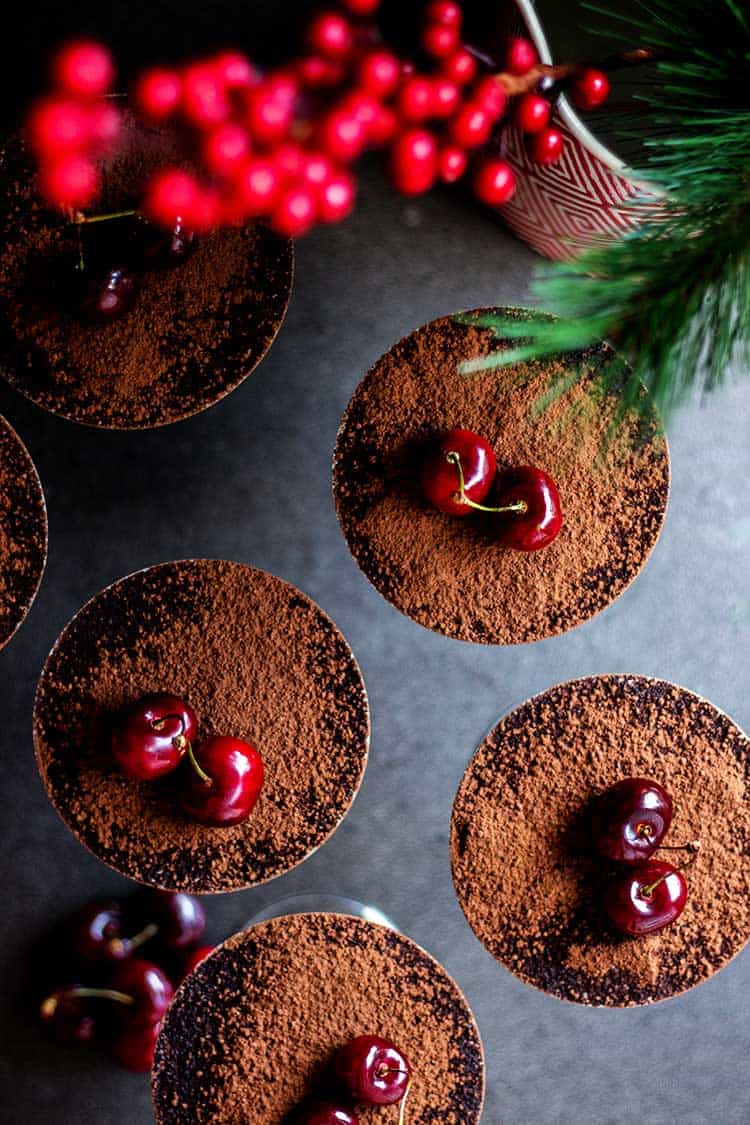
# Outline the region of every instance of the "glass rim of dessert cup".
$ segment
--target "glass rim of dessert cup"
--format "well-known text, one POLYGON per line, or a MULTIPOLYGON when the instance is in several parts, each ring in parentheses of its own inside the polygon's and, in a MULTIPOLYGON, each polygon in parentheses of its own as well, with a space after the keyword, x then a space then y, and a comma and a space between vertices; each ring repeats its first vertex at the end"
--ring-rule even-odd
MULTIPOLYGON (((493 732, 516 712, 560 689, 569 688, 593 681, 634 681, 671 688, 707 706, 719 717, 727 721, 750 744, 750 735, 733 716, 706 696, 665 676, 650 675, 629 671, 609 671, 575 676, 554 682, 504 709, 474 744, 460 777, 451 805, 448 849, 453 890, 465 921, 474 938, 500 969, 508 973, 523 985, 548 998, 577 1008, 601 1011, 637 1011, 678 1000, 710 981, 750 947, 750 929, 744 943, 740 944, 733 954, 707 975, 670 994, 630 1003, 612 1004, 590 1002, 550 991, 543 984, 520 975, 507 961, 494 953, 475 929, 458 889, 453 856, 453 830, 454 816, 464 783, 480 750, 493 732)), ((635 942, 647 940, 651 935, 622 939, 635 942)))
MULTIPOLYGON (((199 896, 205 894, 228 894, 255 889, 270 883, 296 869, 323 847, 333 837, 349 814, 355 801, 359 795, 369 761, 372 733, 372 717, 369 696, 360 664, 347 637, 332 617, 314 598, 292 582, 265 568, 242 561, 193 556, 179 559, 162 561, 139 568, 115 579, 91 595, 65 623, 50 648, 42 665, 35 690, 32 714, 32 731, 35 759, 45 793, 57 816, 76 841, 104 865, 139 885, 170 891, 180 891, 199 896), (269 577, 309 603, 315 612, 328 622, 342 640, 348 660, 356 673, 366 725, 366 734, 363 740, 359 773, 345 807, 329 831, 317 842, 287 866, 246 883, 217 888, 167 884, 134 876, 103 856, 60 809, 57 799, 53 800, 46 773, 42 771, 41 737, 38 714, 41 690, 50 663, 68 632, 85 612, 90 610, 101 597, 110 593, 121 584, 162 568, 203 563, 210 565, 224 564, 269 577)), ((247 821, 252 821, 252 811, 247 821)))
POLYGON ((275 918, 301 914, 331 913, 356 918, 402 933, 401 929, 377 906, 335 893, 311 891, 287 895, 272 901, 252 915, 242 928, 246 930, 258 924, 275 918))
POLYGON ((0 636, 0 653, 4 650, 14 639, 29 615, 39 593, 46 570, 49 554, 49 519, 45 494, 38 468, 25 443, 15 427, 5 415, 0 412, 0 430, 5 429, 6 433, 27 465, 40 506, 43 534, 43 541, 37 576, 32 591, 27 595, 25 602, 11 630, 4 639, 0 636))
MULTIPOLYGON (((167 411, 165 418, 157 414, 145 422, 126 415, 116 419, 81 416, 81 406, 71 406, 63 395, 61 405, 45 398, 35 387, 34 381, 15 377, 20 366, 17 356, 10 348, 0 354, 0 377, 16 392, 39 408, 52 415, 97 431, 128 432, 135 433, 164 428, 199 416, 222 402, 246 382, 267 358, 285 323, 296 279, 296 250, 294 240, 275 235, 266 224, 256 219, 236 228, 223 227, 202 236, 201 242, 206 242, 212 234, 233 232, 236 237, 242 237, 245 229, 260 228, 271 243, 278 243, 279 249, 273 259, 285 276, 284 288, 274 287, 275 295, 270 330, 265 333, 262 349, 247 362, 231 361, 229 366, 234 372, 220 387, 185 409, 167 411), (233 369, 242 367, 240 373, 233 369)), ((4 170, 8 149, 22 147, 22 133, 16 132, 0 141, 0 154, 4 154, 2 166, 4 170)), ((160 126, 150 126, 137 120, 132 110, 126 108, 131 126, 147 132, 158 132, 160 126)), ((109 325, 93 322, 87 326, 91 332, 106 329, 109 325)), ((213 354, 202 369, 207 371, 217 366, 213 354)), ((137 303, 124 317, 125 321, 138 315, 137 303)), ((107 395, 103 392, 95 397, 98 402, 105 402, 107 395)), ((4 199, 4 189, 0 183, 0 200, 4 199)), ((263 262, 272 261, 271 255, 264 255, 263 262)), ((126 156, 127 146, 122 146, 121 155, 126 156)), ((179 270, 186 264, 181 263, 172 268, 179 270)))

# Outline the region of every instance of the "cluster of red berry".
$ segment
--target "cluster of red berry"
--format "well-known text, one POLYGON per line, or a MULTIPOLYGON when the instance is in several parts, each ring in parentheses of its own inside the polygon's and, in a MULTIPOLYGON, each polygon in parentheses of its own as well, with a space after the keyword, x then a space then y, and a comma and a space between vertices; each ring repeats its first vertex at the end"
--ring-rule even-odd
POLYGON ((516 466, 498 474, 495 454, 488 442, 481 435, 459 428, 446 431, 430 448, 422 464, 421 481, 423 494, 438 509, 448 515, 464 517, 475 511, 494 514, 495 518, 495 537, 502 545, 528 552, 548 546, 557 536, 562 525, 560 498, 554 480, 542 470, 532 466, 516 466), (491 490, 494 503, 489 506, 483 502, 490 497, 491 490))
POLYGON ((67 930, 63 941, 55 946, 58 957, 62 948, 68 982, 56 988, 42 1002, 39 1015, 57 1041, 65 1043, 87 1043, 99 1038, 109 1044, 114 1056, 124 1068, 134 1071, 149 1071, 160 1025, 177 985, 214 947, 198 944, 207 926, 204 911, 198 900, 188 894, 151 891, 138 897, 136 909, 127 910, 132 935, 126 935, 126 913, 118 903, 93 902, 80 910, 67 930), (136 955, 146 945, 153 961, 136 955))
POLYGON ((39 164, 40 191, 47 201, 63 210, 85 208, 96 198, 99 185, 96 158, 111 150, 120 135, 121 114, 108 96, 114 79, 114 66, 110 53, 97 42, 81 41, 66 46, 57 53, 52 62, 53 92, 32 105, 27 124, 27 133, 39 164))
POLYGON ((264 766, 260 753, 249 743, 231 736, 213 736, 194 746, 199 722, 192 708, 178 696, 162 693, 145 697, 129 707, 118 719, 112 732, 111 749, 119 768, 132 779, 152 781, 175 772, 182 763, 180 799, 185 812, 200 823, 220 827, 238 824, 246 819, 256 804, 263 784, 264 766))
MULTIPOLYGON (((351 1103, 369 1106, 387 1106, 401 1103, 400 1124, 404 1119, 404 1107, 411 1079, 411 1066, 402 1051, 389 1041, 375 1035, 361 1035, 350 1041, 335 1054, 332 1067, 334 1083, 351 1103)), ((350 1106, 337 1101, 322 1101, 317 1099, 306 1103, 292 1117, 293 1125, 359 1125, 356 1113, 350 1106)))
MULTIPOLYGON (((657 849, 664 846, 662 842, 672 822, 673 802, 664 787, 651 779, 632 777, 618 782, 603 793, 595 805, 592 824, 594 846, 600 856, 624 867, 606 883, 603 903, 605 911, 615 929, 624 934, 634 936, 652 933, 675 921, 683 911, 688 897, 687 885, 682 870, 664 861, 652 858, 657 849)), ((699 840, 672 850, 689 850, 694 858, 700 846, 699 840)))
MULTIPOLYGON (((510 39, 499 73, 472 52, 462 40, 463 11, 457 0, 430 0, 424 8, 420 34, 420 64, 404 60, 383 45, 374 19, 381 0, 338 0, 339 7, 317 12, 308 25, 303 56, 282 67, 261 73, 245 55, 233 50, 177 68, 156 67, 136 80, 131 103, 148 124, 176 124, 187 137, 186 157, 192 170, 170 165, 151 175, 141 204, 145 215, 169 230, 179 224, 197 232, 264 217, 281 235, 300 236, 318 222, 339 222, 352 211, 357 186, 350 166, 367 149, 386 149, 388 173, 396 189, 407 196, 424 193, 438 182, 454 183, 469 173, 476 198, 495 207, 507 202, 516 190, 515 172, 501 156, 501 131, 508 119, 508 98, 514 100, 513 118, 528 137, 531 158, 547 165, 561 156, 563 136, 549 125, 551 102, 535 89, 542 74, 534 46, 525 38, 510 39)), ((41 187, 47 201, 64 209, 88 206, 96 194, 97 172, 90 155, 115 141, 121 117, 106 97, 114 70, 108 51, 95 43, 80 43, 61 50, 53 67, 59 94, 35 107, 31 117, 31 136, 42 167, 41 187)), ((592 109, 607 99, 608 81, 599 70, 572 68, 566 83, 577 106, 592 109)))

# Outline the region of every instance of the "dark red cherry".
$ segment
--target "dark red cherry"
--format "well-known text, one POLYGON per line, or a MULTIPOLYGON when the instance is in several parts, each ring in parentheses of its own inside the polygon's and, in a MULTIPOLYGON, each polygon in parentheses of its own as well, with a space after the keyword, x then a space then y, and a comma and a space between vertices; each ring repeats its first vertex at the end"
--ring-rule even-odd
POLYGON ((411 1069, 406 1057, 393 1043, 374 1035, 362 1035, 352 1040, 337 1053, 334 1062, 334 1068, 337 1077, 354 1101, 375 1105, 390 1105, 402 1100, 407 1090, 411 1069))
POLYGON ((81 309, 87 318, 104 323, 114 321, 129 312, 136 296, 138 285, 136 275, 125 266, 118 265, 93 275, 87 285, 81 309))
POLYGON ((114 903, 101 903, 93 902, 81 908, 74 917, 71 924, 70 941, 72 951, 76 958, 83 962, 91 964, 120 961, 130 955, 130 948, 127 940, 123 936, 123 921, 120 907, 114 903))
POLYGON ((687 885, 683 873, 665 861, 650 860, 645 863, 626 869, 611 879, 605 890, 603 906, 612 924, 621 933, 632 936, 639 936, 654 932, 674 922, 681 915, 687 900, 687 885))
POLYGON ((151 892, 148 910, 149 915, 157 927, 160 939, 169 949, 178 950, 186 949, 198 942, 206 929, 206 916, 202 905, 196 897, 182 892, 176 893, 158 890, 151 892))
POLYGON ((212 945, 202 945, 188 952, 182 966, 182 978, 190 974, 216 947, 212 945))
POLYGON ((592 819, 593 842, 598 853, 604 857, 618 862, 637 863, 648 860, 660 844, 669 828, 673 813, 672 799, 659 783, 646 778, 632 777, 621 780, 608 789, 597 799, 592 819))
POLYGON ((351 1109, 337 1104, 327 1102, 325 1103, 317 1103, 304 1107, 297 1112, 293 1119, 294 1125, 358 1125, 358 1119, 351 1109))
POLYGON ((222 826, 237 824, 247 818, 255 805, 263 785, 264 767, 260 753, 246 741, 229 736, 215 736, 207 739, 194 750, 194 757, 198 767, 187 771, 182 797, 183 808, 190 817, 204 824, 222 826))
POLYGON ((127 1028, 117 1036, 112 1045, 112 1054, 122 1067, 132 1072, 141 1073, 149 1071, 152 1065, 156 1042, 160 1030, 161 1022, 127 1028))
POLYGON ((502 507, 521 502, 526 505, 526 510, 502 513, 497 516, 497 530, 496 537, 502 545, 528 552, 546 547, 556 538, 562 525, 562 516, 559 494, 554 481, 548 474, 537 468, 529 466, 520 466, 509 469, 498 475, 493 494, 493 504, 502 507))
POLYGON ((165 974, 157 965, 141 959, 133 958, 119 964, 110 978, 110 988, 131 998, 131 1003, 120 1005, 117 1012, 122 1026, 127 1030, 146 1027, 157 1023, 165 1014, 173 994, 173 988, 165 974))
POLYGON ((421 486, 425 497, 441 511, 449 515, 464 516, 471 513, 472 507, 460 498, 460 474, 453 458, 458 456, 463 474, 465 496, 476 503, 481 503, 491 488, 496 470, 496 458, 492 449, 484 438, 468 430, 457 428, 448 431, 434 444, 423 463, 421 473, 421 486))
POLYGON ((184 756, 188 743, 193 741, 197 732, 197 718, 189 705, 175 695, 163 693, 146 696, 131 706, 121 715, 112 733, 111 749, 119 768, 130 777, 145 780, 153 780, 173 771, 184 756))
POLYGON ((71 983, 57 989, 44 999, 40 1007, 40 1018, 58 1042, 65 1043, 77 1043, 90 1042, 96 1035, 96 1023, 91 1000, 77 994, 80 985, 71 983))
POLYGON ((144 266, 151 268, 170 267, 179 265, 186 261, 198 247, 199 241, 197 233, 179 219, 170 230, 165 230, 149 223, 145 223, 144 266))

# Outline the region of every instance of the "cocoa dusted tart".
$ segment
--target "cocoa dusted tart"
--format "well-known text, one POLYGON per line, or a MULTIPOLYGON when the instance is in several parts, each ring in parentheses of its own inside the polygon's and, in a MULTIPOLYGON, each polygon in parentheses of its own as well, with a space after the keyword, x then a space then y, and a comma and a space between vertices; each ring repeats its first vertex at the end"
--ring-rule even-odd
MULTIPOLYGON (((474 1125, 480 1118, 484 1094, 483 1052, 478 1029, 466 1000, 443 968, 417 945, 393 930, 351 917, 334 914, 303 914, 272 919, 231 938, 186 978, 170 1008, 157 1043, 151 1086, 158 1125, 183 1125, 186 1121, 219 1125, 282 1125, 305 1097, 326 1091, 331 1057, 352 1038, 364 1034, 377 1034, 397 1045, 410 1060, 412 1078, 405 1108, 407 1125, 474 1125)), ((356 1109, 360 1125, 396 1125, 399 1105, 356 1109)))
POLYGON ((47 513, 41 483, 29 453, 11 425, 0 415, 0 649, 8 643, 26 616, 35 598, 45 566, 47 550, 47 513))
MULTIPOLYGON (((334 491, 340 524, 357 564, 386 599, 420 624, 461 640, 498 644, 530 642, 571 629, 605 608, 638 574, 659 536, 669 492, 669 456, 658 417, 646 400, 642 417, 629 417, 601 460, 599 454, 618 401, 599 394, 593 377, 603 364, 622 363, 605 343, 571 356, 466 376, 459 374, 459 364, 505 346, 491 332, 445 317, 413 332, 378 360, 357 389, 342 420, 334 460, 334 491), (560 494, 563 522, 559 537, 547 548, 527 554, 500 546, 492 514, 457 518, 441 513, 423 497, 419 469, 428 446, 454 427, 472 431, 486 438, 497 457, 498 469, 531 464, 553 476, 560 494)), ((526 310, 502 309, 503 314, 524 320, 536 314, 526 310)))
MULTIPOLYGON (((498 960, 527 983, 560 998, 596 1006, 625 1007, 667 999, 704 981, 740 951, 750 936, 750 742, 728 717, 700 697, 670 683, 636 676, 606 675, 564 683, 536 696, 502 719, 479 747, 462 780, 453 809, 451 844, 453 876, 459 901, 475 934, 498 960), (625 777, 649 777, 665 787, 674 802, 674 814, 666 844, 680 845, 699 838, 702 847, 684 873, 689 894, 684 912, 670 925, 646 937, 620 937, 607 925, 601 906, 601 892, 616 868, 593 854, 590 818, 597 796, 625 777)), ((656 851, 657 857, 681 866, 687 853, 656 851)))
MULTIPOLYGON (((12 139, 0 151, 0 372, 15 388, 47 410, 83 424, 114 429, 149 428, 181 420, 209 407, 239 385, 261 361, 277 334, 288 306, 293 276, 293 245, 259 224, 240 229, 225 229, 201 239, 194 254, 176 267, 139 272, 140 288, 131 311, 111 323, 89 323, 70 299, 69 261, 77 255, 76 230, 36 201, 33 165, 20 140, 12 139)), ((167 143, 159 130, 129 130, 127 143, 107 173, 99 214, 137 205, 135 189, 167 143)), ((113 223, 101 223, 86 230, 91 242, 113 237, 113 223)))
POLYGON ((103 861, 134 880, 168 889, 201 892, 224 892, 261 883, 294 867, 331 835, 356 796, 366 763, 369 743, 368 705, 361 674, 344 637, 319 607, 293 586, 261 570, 225 561, 190 560, 158 565, 121 579, 89 601, 68 624, 51 652, 39 681, 34 714, 34 736, 39 769, 50 799, 72 832, 103 861), (265 764, 265 781, 257 804, 246 821, 231 827, 209 827, 188 818, 180 806, 174 774, 153 782, 134 780, 117 771, 108 739, 113 719, 123 707, 147 694, 164 691, 179 695, 191 704, 201 722, 198 737, 230 734, 256 745, 265 764))

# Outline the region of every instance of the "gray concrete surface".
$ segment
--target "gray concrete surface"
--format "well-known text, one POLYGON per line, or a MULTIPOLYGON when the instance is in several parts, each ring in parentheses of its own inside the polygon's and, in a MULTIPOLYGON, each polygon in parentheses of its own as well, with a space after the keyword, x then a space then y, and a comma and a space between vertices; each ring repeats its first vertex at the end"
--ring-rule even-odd
POLYGON ((151 1120, 147 1081, 121 1073, 104 1058, 48 1045, 35 1026, 33 943, 58 916, 92 895, 125 892, 128 885, 81 848, 48 805, 35 769, 30 730, 33 690, 46 653, 71 614, 104 584, 141 566, 186 555, 224 556, 264 567, 299 585, 330 613, 348 637, 364 671, 374 714, 373 750, 365 782, 351 814, 331 841, 299 869, 262 889, 208 900, 212 938, 227 936, 259 908, 284 894, 321 889, 372 900, 443 961, 467 993, 482 1030, 488 1061, 487 1125, 627 1125, 631 1122, 739 1125, 750 1120, 749 952, 694 993, 648 1010, 598 1012, 564 1004, 526 988, 485 954, 463 920, 450 881, 447 844, 451 798, 475 745, 496 718, 529 695, 565 678, 606 671, 630 671, 670 678, 702 693, 750 728, 746 665, 750 620, 747 560, 750 530, 747 502, 749 381, 676 418, 670 428, 674 485, 665 531, 643 575, 607 612, 567 636, 517 648, 476 648, 429 633, 388 606, 358 572, 338 531, 330 493, 330 458, 340 415, 363 372, 396 338, 432 317, 477 304, 526 302, 534 256, 488 218, 443 195, 406 205, 371 174, 356 216, 344 228, 316 233, 299 247, 297 283, 287 322, 266 362, 245 385, 212 411, 176 427, 138 435, 97 433, 51 418, 0 385, 0 409, 19 430, 37 462, 48 496, 51 542, 48 572, 32 613, 10 647, 0 654, 2 937, 0 964, 5 992, 2 1121, 28 1125, 143 1125, 151 1120))

